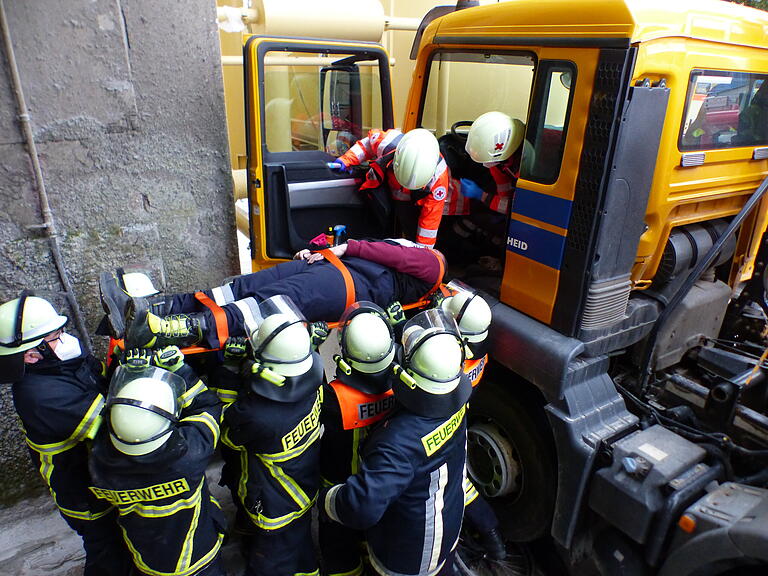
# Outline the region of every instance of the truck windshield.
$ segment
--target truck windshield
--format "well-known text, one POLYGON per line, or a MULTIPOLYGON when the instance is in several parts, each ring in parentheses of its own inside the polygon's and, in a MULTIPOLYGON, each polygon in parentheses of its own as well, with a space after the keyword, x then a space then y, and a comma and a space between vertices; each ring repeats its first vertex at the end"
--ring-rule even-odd
POLYGON ((534 54, 525 53, 449 52, 438 52, 432 57, 422 108, 420 125, 432 131, 438 139, 452 131, 466 134, 472 121, 485 112, 500 111, 527 124, 520 175, 523 178, 551 184, 558 179, 572 96, 571 84, 575 84, 576 69, 572 62, 547 60, 537 61, 534 54))
POLYGON ((264 57, 264 125, 267 148, 271 152, 321 150, 336 155, 341 154, 372 127, 380 128, 382 124, 382 100, 379 61, 375 59, 367 60, 348 54, 330 54, 326 53, 270 51, 264 57))

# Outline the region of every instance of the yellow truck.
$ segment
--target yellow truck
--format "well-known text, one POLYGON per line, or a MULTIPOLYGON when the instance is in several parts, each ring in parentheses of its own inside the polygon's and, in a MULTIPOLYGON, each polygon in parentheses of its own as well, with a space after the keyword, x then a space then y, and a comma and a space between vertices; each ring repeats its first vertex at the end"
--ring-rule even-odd
MULTIPOLYGON (((522 542, 551 537, 561 562, 553 573, 698 575, 768 574, 768 380, 766 376, 766 224, 768 220, 768 13, 717 0, 514 0, 457 11, 442 8, 419 29, 415 69, 402 129, 428 128, 445 144, 461 151, 467 125, 485 111, 498 110, 525 122, 528 151, 508 216, 506 255, 501 275, 453 268, 450 273, 483 290, 493 306, 492 347, 484 380, 471 402, 467 473, 494 505, 508 539, 522 542)), ((394 127, 387 54, 378 44, 251 35, 244 46, 249 232, 255 269, 288 257, 330 226, 344 223, 351 238, 382 234, 357 192, 361 179, 331 172, 325 165, 372 128, 394 127)), ((449 161, 454 172, 470 159, 458 156, 449 161)))

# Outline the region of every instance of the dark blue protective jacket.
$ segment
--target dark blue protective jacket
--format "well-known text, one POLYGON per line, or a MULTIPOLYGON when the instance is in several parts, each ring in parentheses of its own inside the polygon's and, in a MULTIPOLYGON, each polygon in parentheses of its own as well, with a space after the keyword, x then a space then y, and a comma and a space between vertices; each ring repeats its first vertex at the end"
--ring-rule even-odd
POLYGON ((101 375, 101 364, 89 354, 72 360, 46 365, 27 365, 24 379, 14 384, 12 389, 14 404, 22 423, 32 459, 50 490, 63 517, 75 530, 79 521, 93 520, 109 513, 114 507, 108 502, 95 498, 88 488, 91 484, 88 468, 88 445, 100 421, 100 414, 105 402, 106 382, 101 375))
POLYGON ((102 501, 115 504, 119 511, 119 522, 136 567, 143 573, 155 576, 188 576, 196 573, 217 558, 226 530, 226 522, 219 505, 210 493, 204 474, 218 442, 221 407, 215 394, 199 384, 189 389, 197 392, 182 413, 176 429, 164 445, 147 455, 129 456, 116 450, 111 443, 106 426, 101 430, 94 445, 91 457, 92 490, 102 501))
POLYGON ((318 464, 321 429, 319 420, 322 400, 321 382, 317 381, 308 387, 307 394, 295 402, 279 402, 253 393, 250 389, 240 391, 235 401, 226 408, 224 415, 223 444, 239 452, 241 457, 240 477, 237 481, 237 493, 243 507, 254 524, 264 530, 278 530, 286 527, 309 511, 316 498, 319 487, 319 475, 318 464))
POLYGON ((465 407, 447 419, 423 417, 398 407, 389 418, 372 430, 363 449, 360 471, 344 483, 332 487, 322 496, 323 513, 349 527, 366 530, 371 562, 379 573, 392 576, 412 575, 432 576, 438 573, 457 541, 461 526, 464 504, 462 483, 464 475, 466 431, 465 407))

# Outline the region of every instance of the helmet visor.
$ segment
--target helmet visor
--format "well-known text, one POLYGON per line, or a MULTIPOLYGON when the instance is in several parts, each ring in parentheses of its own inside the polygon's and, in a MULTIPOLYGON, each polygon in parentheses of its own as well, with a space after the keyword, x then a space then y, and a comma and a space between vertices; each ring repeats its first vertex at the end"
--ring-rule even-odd
POLYGON ((167 370, 153 366, 137 369, 129 368, 120 364, 112 377, 106 401, 107 408, 117 404, 124 404, 134 406, 160 415, 172 421, 177 420, 181 410, 179 398, 185 392, 186 386, 182 377, 167 370), (145 398, 133 398, 133 394, 128 391, 135 387, 135 383, 140 380, 150 381, 161 390, 163 386, 171 389, 173 397, 169 402, 165 402, 160 407, 153 399, 152 394, 147 394, 145 398))
POLYGON ((284 346, 274 347, 269 346, 275 339, 293 326, 300 325, 305 333, 308 342, 307 320, 289 296, 277 295, 262 301, 258 306, 257 328, 251 335, 251 339, 254 356, 265 362, 275 364, 294 364, 306 360, 311 354, 311 346, 302 346, 305 334, 297 331, 296 335, 295 350, 286 350, 284 346), (275 348, 272 353, 269 351, 275 348))
POLYGON ((402 339, 405 362, 408 364, 415 351, 429 339, 439 334, 452 334, 457 340, 461 341, 459 330, 455 320, 447 313, 444 310, 435 308, 424 311, 416 315, 406 323, 403 329, 403 335, 402 339))

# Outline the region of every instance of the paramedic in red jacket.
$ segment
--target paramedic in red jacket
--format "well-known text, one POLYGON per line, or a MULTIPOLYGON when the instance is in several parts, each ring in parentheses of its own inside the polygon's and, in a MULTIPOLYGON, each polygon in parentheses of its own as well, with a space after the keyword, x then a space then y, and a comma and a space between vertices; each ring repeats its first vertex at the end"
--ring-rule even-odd
POLYGON ((369 131, 368 136, 360 140, 333 163, 341 170, 348 171, 351 167, 369 161, 370 169, 360 190, 378 187, 386 182, 395 205, 395 213, 403 232, 404 236, 424 246, 433 247, 436 241, 438 229, 442 216, 456 204, 449 199, 449 172, 434 135, 425 129, 415 129, 405 134, 395 129, 385 131, 373 129, 369 131))

